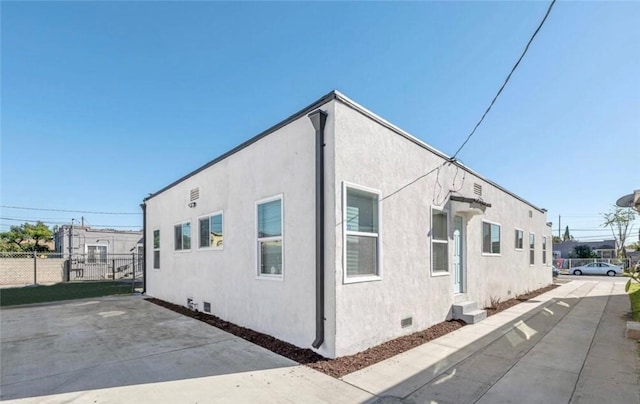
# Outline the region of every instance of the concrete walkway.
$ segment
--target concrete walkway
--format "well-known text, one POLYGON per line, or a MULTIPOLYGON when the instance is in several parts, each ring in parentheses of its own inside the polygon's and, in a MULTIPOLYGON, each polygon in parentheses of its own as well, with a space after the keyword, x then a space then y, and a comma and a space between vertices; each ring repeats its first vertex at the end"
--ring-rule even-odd
MULTIPOLYGON (((285 359, 270 358, 269 366, 256 367, 254 363, 243 371, 230 365, 243 357, 240 352, 217 365, 221 369, 229 367, 229 371, 203 371, 196 375, 166 378, 157 382, 129 381, 128 385, 107 384, 106 388, 75 388, 56 394, 30 394, 14 401, 34 403, 56 403, 60 402, 105 403, 135 402, 140 403, 225 403, 229 402, 294 403, 430 403, 434 404, 461 403, 610 403, 631 404, 640 403, 638 343, 625 339, 625 316, 629 309, 629 302, 624 290, 625 279, 606 282, 587 279, 567 283, 533 300, 513 307, 474 325, 467 326, 438 339, 338 380, 301 365, 292 364, 285 359)), ((167 316, 180 323, 180 327, 205 335, 212 332, 201 323, 151 307, 144 315, 167 316)), ((160 361, 155 364, 166 371, 184 372, 192 367, 183 362, 187 359, 183 354, 177 362, 160 361)), ((41 380, 33 380, 32 389, 42 384, 41 380)), ((9 386, 3 385, 3 395, 7 395, 9 386)), ((153 341, 153 337, 144 335, 141 339, 153 341)), ((136 372, 130 372, 128 377, 136 379, 136 372)))
POLYGON ((341 380, 377 396, 370 402, 383 403, 515 403, 640 403, 639 373, 640 365, 637 342, 625 339, 625 315, 629 310, 629 301, 624 291, 625 279, 616 282, 574 281, 542 295, 531 301, 513 307, 478 324, 467 326, 452 333, 385 361, 346 376, 341 380))

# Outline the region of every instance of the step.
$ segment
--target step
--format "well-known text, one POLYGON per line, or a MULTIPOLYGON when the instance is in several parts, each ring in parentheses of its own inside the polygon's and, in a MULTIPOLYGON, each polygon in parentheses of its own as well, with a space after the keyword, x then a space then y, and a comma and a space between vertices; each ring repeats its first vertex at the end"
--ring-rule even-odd
POLYGON ((463 314, 459 317, 457 318, 468 324, 474 324, 486 319, 487 315, 486 311, 484 310, 474 310, 463 314))
POLYGON ((469 301, 465 301, 453 305, 453 314, 454 316, 458 315, 458 316, 478 309, 477 304, 477 302, 469 301))

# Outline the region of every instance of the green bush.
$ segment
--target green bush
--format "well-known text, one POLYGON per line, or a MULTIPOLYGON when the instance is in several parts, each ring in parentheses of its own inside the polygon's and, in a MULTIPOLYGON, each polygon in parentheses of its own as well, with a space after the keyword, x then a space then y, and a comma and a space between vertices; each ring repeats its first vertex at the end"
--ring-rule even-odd
POLYGON ((628 285, 628 289, 627 291, 629 295, 631 306, 632 316, 635 321, 640 321, 640 283, 632 283, 628 285))

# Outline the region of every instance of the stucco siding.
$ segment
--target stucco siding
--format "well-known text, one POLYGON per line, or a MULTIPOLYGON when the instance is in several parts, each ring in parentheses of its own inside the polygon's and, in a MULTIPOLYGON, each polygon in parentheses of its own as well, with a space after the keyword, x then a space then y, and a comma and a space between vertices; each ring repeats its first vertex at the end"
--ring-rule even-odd
POLYGON ((453 255, 453 220, 460 205, 452 204, 449 198, 449 191, 455 190, 457 195, 473 197, 473 183, 481 184, 483 191, 482 199, 492 204, 483 216, 465 216, 467 293, 456 298, 476 300, 481 307, 487 305, 491 296, 507 298, 551 283, 551 270, 541 264, 541 236, 547 236, 547 252, 551 257, 551 233, 544 213, 454 165, 446 165, 423 178, 417 179, 445 162, 441 157, 393 131, 341 102, 336 102, 335 204, 336 236, 335 276, 336 290, 336 355, 341 356, 351 354, 396 337, 423 329, 450 318, 454 298, 451 266, 453 255), (345 283, 343 268, 343 181, 380 191, 380 234, 381 280, 357 283, 345 283), (449 212, 449 273, 433 275, 431 265, 431 210, 435 206, 449 212), (482 218, 501 223, 501 256, 486 256, 482 254, 482 218), (529 267, 527 243, 529 230, 536 233, 536 264, 529 267), (525 249, 516 253, 514 249, 514 226, 525 230, 525 249), (401 328, 401 319, 412 317, 412 326, 401 328))
MULTIPOLYGON (((155 196, 147 201, 147 294, 185 306, 189 296, 198 304, 198 309, 202 311, 204 302, 210 302, 212 313, 226 320, 276 337, 301 347, 309 347, 315 336, 315 243, 314 239, 315 219, 315 132, 309 119, 304 116, 155 196), (283 213, 283 277, 279 280, 259 278, 257 274, 256 202, 276 195, 282 195, 283 213), (223 250, 198 249, 198 217, 218 211, 223 211, 223 250), (191 222, 191 251, 174 251, 174 225, 186 221, 191 222), (153 269, 153 230, 161 231, 160 269, 153 269), (195 207, 190 208, 190 191, 198 187, 200 195, 195 207)), ((321 107, 329 113, 326 133, 330 144, 333 118, 332 102, 321 107)), ((333 337, 319 351, 329 356, 333 337)), ((332 307, 327 307, 328 329, 331 333, 332 307)), ((333 229, 332 216, 328 214, 327 229, 333 229)), ((332 159, 332 153, 327 153, 327 160, 332 159)), ((329 160, 326 167, 333 167, 329 160)))

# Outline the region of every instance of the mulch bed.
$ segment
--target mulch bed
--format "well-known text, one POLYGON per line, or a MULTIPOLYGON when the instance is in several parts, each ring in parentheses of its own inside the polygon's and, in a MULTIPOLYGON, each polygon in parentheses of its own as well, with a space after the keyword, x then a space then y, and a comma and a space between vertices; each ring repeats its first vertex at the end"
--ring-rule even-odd
POLYGON ((486 307, 487 316, 491 316, 507 309, 516 305, 534 298, 540 295, 561 286, 556 284, 551 284, 549 286, 517 296, 514 298, 504 301, 499 302, 492 307, 486 307))
MULTIPOLYGON (((213 315, 191 310, 185 307, 154 298, 147 298, 145 300, 184 315, 202 321, 299 363, 334 377, 338 378, 404 352, 447 334, 464 326, 465 322, 453 320, 439 323, 425 330, 397 338, 353 355, 332 359, 327 359, 310 349, 303 349, 278 339, 229 322, 221 319, 213 315)), ((559 285, 552 285, 497 304, 495 308, 487 308, 487 316, 492 315, 553 289, 559 285)))

